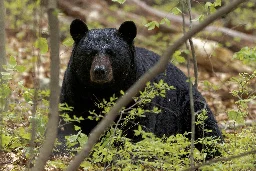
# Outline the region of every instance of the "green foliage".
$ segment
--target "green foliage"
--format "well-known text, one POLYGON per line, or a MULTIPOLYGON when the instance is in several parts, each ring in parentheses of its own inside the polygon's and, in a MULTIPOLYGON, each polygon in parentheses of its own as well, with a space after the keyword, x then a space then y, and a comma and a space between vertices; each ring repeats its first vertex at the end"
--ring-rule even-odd
POLYGON ((24 72, 26 68, 24 66, 18 65, 17 64, 16 59, 12 56, 11 56, 7 64, 8 65, 3 65, 3 67, 5 70, 5 72, 1 72, 1 79, 3 80, 0 80, 2 84, 0 86, 0 106, 1 110, 3 110, 5 106, 6 102, 6 99, 10 96, 11 92, 11 90, 9 86, 7 81, 12 79, 13 76, 15 71, 18 72, 24 72))
MULTIPOLYGON (((256 96, 253 89, 252 88, 252 84, 254 84, 256 79, 256 69, 252 74, 246 73, 239 73, 239 75, 231 78, 230 80, 230 84, 235 85, 237 89, 231 90, 231 94, 238 99, 235 103, 237 105, 237 109, 232 109, 228 111, 228 115, 231 120, 233 120, 237 123, 242 123, 244 122, 244 118, 249 115, 249 107, 250 103, 255 103, 256 99, 256 96)), ((237 59, 241 60, 243 63, 248 64, 255 66, 256 56, 256 48, 252 48, 244 47, 239 52, 235 53, 234 58, 237 59)))
POLYGON ((63 40, 62 44, 65 46, 70 47, 72 47, 74 43, 74 41, 71 37, 67 37, 67 38, 63 40))
MULTIPOLYGON (((132 170, 143 170, 147 169, 152 170, 158 169, 165 170, 175 170, 189 167, 189 159, 185 156, 189 156, 189 151, 190 141, 187 137, 190 133, 186 133, 183 135, 179 134, 168 137, 157 138, 153 133, 145 132, 143 127, 136 124, 135 119, 139 117, 144 117, 147 112, 158 114, 161 110, 157 107, 154 107, 150 110, 143 109, 143 106, 150 102, 157 96, 165 97, 166 91, 170 91, 174 89, 174 87, 168 85, 161 80, 157 83, 148 83, 143 91, 141 91, 139 96, 134 98, 134 104, 128 108, 123 108, 120 112, 120 118, 105 134, 101 139, 99 143, 96 144, 89 158, 81 165, 86 168, 92 168, 96 170, 100 170, 109 168, 113 169, 132 170), (134 123, 134 128, 137 125, 138 129, 134 129, 134 135, 143 139, 135 144, 129 139, 123 136, 125 133, 120 129, 125 127, 129 123, 134 123)), ((104 100, 96 105, 102 112, 98 114, 93 111, 90 112, 90 116, 87 117, 92 120, 100 120, 107 114, 117 99, 114 94, 108 101, 104 100)), ((78 134, 65 137, 67 138, 69 147, 75 146, 77 144, 82 145, 87 141, 87 136, 83 135, 79 127, 77 126, 78 134)), ((206 156, 206 153, 211 152, 216 149, 209 149, 205 148, 201 153, 197 149, 194 154, 195 160, 199 162, 204 160, 206 156)), ((204 137, 195 142, 197 143, 201 143, 205 145, 213 145, 217 143, 217 140, 208 137, 204 137)), ((197 114, 197 120, 196 124, 201 125, 204 129, 204 120, 207 118, 206 111, 200 111, 202 112, 197 114)), ((119 92, 123 95, 123 91, 119 92)), ((210 130, 203 129, 205 130, 205 132, 210 130)))
POLYGON ((205 7, 206 9, 210 11, 210 13, 212 13, 216 12, 216 7, 221 6, 221 1, 223 0, 215 0, 217 1, 210 3, 212 2, 206 2, 205 7))
POLYGON ((39 9, 38 8, 40 4, 40 0, 31 1, 29 0, 10 0, 6 1, 3 1, 6 3, 4 4, 7 11, 7 15, 6 15, 8 23, 10 26, 10 28, 12 28, 20 30, 21 29, 23 24, 29 24, 33 23, 35 11, 39 9), (9 15, 10 14, 12 15, 9 15))
MULTIPOLYGON (((124 132, 119 128, 132 121, 137 117, 143 117, 146 112, 160 113, 160 109, 156 108, 151 110, 145 110, 141 107, 150 102, 156 96, 164 96, 166 91, 174 88, 167 85, 162 81, 158 83, 148 83, 144 91, 140 93, 139 97, 134 98, 135 105, 131 107, 122 109, 119 121, 112 126, 95 146, 89 158, 81 165, 84 169, 103 170, 103 169, 122 170, 179 170, 191 167, 190 166, 189 156, 190 140, 186 137, 191 133, 186 133, 183 135, 179 134, 168 137, 157 138, 154 134, 144 131, 144 129, 141 125, 137 125, 137 129, 134 130, 134 135, 142 138, 142 141, 134 143, 129 139, 123 136, 124 132)), ((255 138, 255 128, 253 128, 243 130, 236 136, 232 134, 226 134, 228 143, 217 145, 218 150, 221 150, 223 157, 229 157, 231 154, 236 155, 251 149, 255 148, 254 140, 255 138)), ((253 155, 249 155, 241 164, 239 159, 226 162, 220 162, 200 168, 203 170, 231 170, 237 168, 244 170, 253 168, 256 164, 253 164, 253 155)), ((203 137, 195 141, 196 145, 198 143, 203 144, 204 148, 201 152, 195 149, 194 156, 196 163, 199 164, 204 161, 207 153, 211 153, 216 151, 216 148, 207 148, 215 146, 218 144, 218 140, 208 137, 203 137)), ((108 112, 110 107, 113 105, 117 98, 114 96, 108 101, 104 100, 98 104, 98 107, 103 110, 99 115, 94 112, 91 112, 92 117, 89 116, 90 119, 100 119, 108 112)), ((204 133, 211 131, 204 128, 204 120, 207 119, 207 112, 204 110, 197 114, 196 124, 200 126, 204 131, 204 133)), ((122 90, 120 94, 125 94, 122 90)), ((86 137, 83 142, 84 144, 86 141, 86 137)), ((206 83, 209 87, 211 85, 206 83)), ((79 144, 82 144, 80 140, 79 144)))
POLYGON ((36 41, 35 43, 35 47, 39 49, 41 54, 44 54, 48 52, 48 43, 46 38, 39 37, 36 41))
MULTIPOLYGON (((252 127, 248 127, 244 129, 242 129, 239 133, 235 134, 225 134, 225 141, 228 143, 224 143, 221 148, 223 157, 227 157, 235 155, 238 155, 244 152, 255 150, 255 145, 256 137, 255 135, 256 131, 256 127, 254 126, 252 127)), ((229 170, 240 170, 245 171, 250 170, 254 170, 256 166, 255 159, 255 155, 249 155, 240 158, 225 162, 219 163, 214 164, 212 167, 217 169, 218 170, 224 170, 222 171, 229 170)))
MULTIPOLYGON (((226 17, 226 19, 232 26, 241 25, 246 30, 254 30, 256 27, 256 17, 255 13, 252 13, 252 11, 255 11, 255 0, 249 0, 245 2, 238 8, 233 12, 226 17)), ((224 1, 227 5, 230 1, 231 0, 223 0, 223 3, 224 1)))
POLYGON ((174 64, 185 63, 186 61, 186 59, 181 55, 183 55, 181 50, 177 50, 177 52, 176 50, 172 57, 171 62, 174 64))
POLYGON ((159 23, 156 21, 152 21, 148 23, 144 26, 149 28, 148 29, 148 30, 152 30, 156 27, 160 28, 159 27, 159 23))
POLYGON ((238 59, 242 61, 243 63, 247 65, 256 66, 256 48, 253 48, 245 47, 243 48, 239 51, 240 52, 235 53, 233 57, 234 59, 238 59))
MULTIPOLYGON (((143 138, 143 140, 137 143, 133 143, 128 139, 117 134, 113 137, 108 137, 102 142, 98 143, 92 153, 92 157, 88 160, 95 165, 105 163, 105 165, 112 169, 133 170, 143 170, 147 169, 151 170, 160 169, 166 170, 171 169, 179 169, 184 167, 189 164, 189 160, 185 158, 181 163, 182 156, 188 155, 188 151, 186 149, 190 143, 186 137, 180 134, 166 138, 157 138, 154 134, 143 131, 139 126, 139 129, 135 132, 137 136, 141 135, 143 138), (119 147, 118 147, 114 144, 119 144, 119 147)), ((113 128, 108 135, 112 135, 113 128)))
POLYGON ((203 81, 204 89, 207 90, 214 90, 215 91, 220 89, 220 86, 214 84, 207 80, 205 80, 203 81))
MULTIPOLYGON (((8 110, 6 110, 2 113, 3 119, 3 127, 8 129, 4 129, 2 137, 3 143, 3 149, 8 152, 13 151, 17 152, 17 157, 28 156, 28 149, 31 136, 31 128, 30 124, 32 120, 31 116, 27 115, 30 113, 31 108, 30 104, 33 104, 33 100, 34 90, 24 87, 22 81, 15 83, 13 79, 15 75, 23 73, 26 69, 26 66, 18 65, 14 57, 10 57, 8 64, 4 66, 5 72, 1 73, 3 77, 6 81, 1 84, 0 87, 1 97, 0 95, 1 101, 5 100, 11 96, 19 96, 19 102, 8 100, 8 110), (11 84, 16 84, 17 86, 10 87, 11 84)), ((41 104, 38 108, 36 112, 36 117, 34 118, 36 122, 36 136, 35 143, 39 145, 43 141, 45 129, 45 126, 48 120, 48 101, 44 99, 49 98, 49 91, 39 91, 38 95, 41 100, 41 104)), ((37 151, 39 146, 37 146, 33 151, 37 151)), ((6 105, 6 100, 5 103, 0 106, 6 105)))
POLYGON ((244 122, 244 118, 249 114, 249 109, 248 111, 249 105, 250 103, 255 102, 256 98, 256 95, 252 92, 255 91, 251 88, 251 84, 256 78, 256 72, 255 70, 252 74, 244 73, 240 73, 239 76, 233 77, 230 80, 230 84, 234 85, 232 86, 236 85, 236 89, 232 90, 231 93, 232 95, 238 99, 235 103, 237 105, 237 109, 232 109, 228 111, 228 115, 231 120, 233 120, 238 123, 242 123, 244 122))
MULTIPOLYGON (((155 107, 150 110, 144 110, 142 105, 145 105, 157 96, 165 96, 166 91, 171 91, 174 87, 168 85, 161 80, 159 83, 148 83, 144 91, 140 92, 140 96, 134 98, 135 104, 128 108, 123 108, 120 112, 121 119, 109 129, 95 146, 89 158, 84 161, 81 166, 85 169, 98 170, 108 169, 125 170, 180 170, 190 167, 189 155, 190 141, 187 137, 191 133, 186 133, 183 135, 179 134, 168 137, 164 137, 160 138, 151 133, 145 131, 141 125, 137 125, 134 129, 134 135, 142 138, 142 141, 135 143, 122 135, 126 134, 120 129, 128 123, 133 121, 138 117, 144 117, 146 112, 159 113, 160 109, 155 107)), ((33 98, 34 90, 27 88, 26 89, 20 81, 17 88, 24 100, 20 103, 21 109, 17 109, 16 103, 9 103, 10 109, 4 113, 4 127, 13 127, 13 129, 5 129, 2 136, 5 151, 16 151, 16 156, 27 156, 27 149, 30 139, 30 124, 31 120, 30 116, 23 113, 28 113, 31 109, 29 104, 33 104, 33 98), (25 120, 29 120, 28 125, 19 125, 25 120)), ((243 130, 238 134, 226 134, 228 143, 219 145, 219 149, 224 157, 237 154, 255 148, 255 127, 243 130)), ((39 91, 39 99, 42 99, 42 103, 38 107, 36 115, 37 135, 36 141, 37 147, 33 150, 37 153, 38 148, 43 140, 45 128, 48 119, 47 115, 49 102, 45 99, 49 96, 49 91, 39 91)), ((253 162, 255 156, 250 155, 243 158, 243 163, 239 159, 226 162, 221 162, 202 167, 201 170, 230 170, 238 168, 241 170, 251 169, 256 166, 253 162)), ((80 127, 74 126, 78 133, 74 135, 67 136, 67 146, 73 151, 77 151, 81 147, 74 148, 78 143, 80 147, 85 144, 88 138, 85 134, 82 133, 80 127)), ((100 119, 105 115, 114 104, 118 97, 114 96, 108 100, 104 100, 97 105, 102 111, 99 115, 92 111, 88 118, 95 120, 100 119)), ((196 163, 199 164, 204 161, 207 153, 212 152, 217 149, 210 149, 204 148, 201 152, 195 149, 194 156, 196 163)), ((201 126, 206 133, 209 130, 204 129, 204 121, 207 117, 206 112, 204 110, 197 114, 196 124, 201 126)), ((63 169, 67 166, 68 162, 59 159, 48 162, 48 166, 63 169)), ((218 144, 216 139, 204 137, 194 143, 204 143, 205 147, 218 144)), ((66 121, 78 122, 84 119, 80 117, 71 118, 66 114, 62 114, 66 121)), ((65 104, 61 104, 59 110, 68 111, 73 109, 65 104)), ((12 58, 7 66, 17 66, 16 61, 12 58)), ((249 80, 253 77, 246 74, 242 80, 249 80)), ((8 94, 16 92, 10 89, 8 94)), ((238 90, 247 92, 245 88, 238 90)), ((245 81, 238 81, 239 84, 245 81)), ((245 87, 246 84, 240 87, 245 87)))

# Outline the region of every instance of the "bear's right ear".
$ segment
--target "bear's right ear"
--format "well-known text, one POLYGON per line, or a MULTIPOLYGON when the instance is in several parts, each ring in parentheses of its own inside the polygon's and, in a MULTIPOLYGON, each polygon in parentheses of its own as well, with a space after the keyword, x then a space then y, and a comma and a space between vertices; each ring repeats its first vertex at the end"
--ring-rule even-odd
POLYGON ((79 19, 74 19, 76 20, 73 20, 70 26, 70 33, 73 39, 76 43, 79 42, 88 31, 88 27, 87 26, 83 21, 79 19))
POLYGON ((125 38, 123 39, 125 40, 129 43, 132 43, 137 34, 137 29, 135 23, 132 21, 124 21, 126 22, 122 23, 118 30, 119 34, 120 32, 121 37, 125 38))

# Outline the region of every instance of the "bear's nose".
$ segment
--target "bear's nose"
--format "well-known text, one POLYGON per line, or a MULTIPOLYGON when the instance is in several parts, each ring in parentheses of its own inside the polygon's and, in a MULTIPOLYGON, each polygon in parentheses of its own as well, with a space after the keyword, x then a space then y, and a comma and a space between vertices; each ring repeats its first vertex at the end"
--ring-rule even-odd
POLYGON ((95 65, 94 72, 95 76, 98 77, 104 77, 106 73, 106 69, 104 65, 100 65, 100 67, 98 64, 96 67, 95 65))

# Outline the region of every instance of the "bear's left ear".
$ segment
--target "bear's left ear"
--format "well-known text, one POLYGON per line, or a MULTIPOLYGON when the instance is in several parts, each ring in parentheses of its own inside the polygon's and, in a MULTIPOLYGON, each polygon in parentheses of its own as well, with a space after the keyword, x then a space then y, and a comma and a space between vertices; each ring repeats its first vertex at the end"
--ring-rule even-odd
POLYGON ((74 19, 76 20, 73 20, 70 26, 70 33, 73 39, 76 43, 80 41, 87 32, 89 31, 87 26, 83 21, 79 19, 74 19))
POLYGON ((137 34, 137 29, 135 23, 132 21, 124 21, 126 22, 122 23, 118 30, 119 34, 120 32, 121 37, 123 37, 128 43, 132 43, 137 34))

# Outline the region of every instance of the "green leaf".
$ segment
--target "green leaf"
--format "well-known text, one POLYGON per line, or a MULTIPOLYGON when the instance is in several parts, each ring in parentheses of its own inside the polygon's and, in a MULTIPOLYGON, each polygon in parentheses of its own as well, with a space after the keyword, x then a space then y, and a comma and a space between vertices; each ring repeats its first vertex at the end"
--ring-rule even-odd
POLYGON ((2 137, 2 143, 3 147, 7 146, 11 143, 12 139, 12 137, 8 135, 3 134, 2 137))
POLYGON ((82 162, 80 166, 83 167, 84 170, 93 170, 94 169, 92 164, 90 162, 86 161, 82 162))
POLYGON ((18 133, 19 131, 19 136, 23 138, 24 139, 29 140, 31 137, 30 132, 26 130, 24 129, 26 128, 20 127, 19 126, 18 133))
POLYGON ((13 67, 15 67, 17 64, 15 57, 11 56, 10 55, 9 64, 10 65, 13 67))
POLYGON ((144 26, 148 27, 148 30, 152 30, 156 27, 159 27, 159 23, 156 21, 152 21, 148 23, 144 26))
POLYGON ((211 2, 207 2, 205 5, 206 10, 207 9, 213 5, 211 2))
POLYGON ((127 0, 112 0, 113 2, 117 2, 121 4, 122 4, 127 0))
POLYGON ((170 20, 166 18, 163 18, 160 22, 160 24, 168 24, 166 25, 170 26, 170 20))
POLYGON ((26 69, 26 67, 21 65, 18 65, 14 68, 20 73, 21 73, 25 71, 26 69))
POLYGON ((86 134, 82 133, 80 133, 78 139, 78 143, 79 141, 80 145, 84 145, 87 141, 88 140, 88 136, 86 134))
POLYGON ((230 120, 233 120, 237 122, 238 123, 243 123, 244 121, 243 115, 239 112, 237 111, 232 110, 228 111, 228 116, 230 120))
POLYGON ((1 72, 1 75, 4 76, 11 75, 11 73, 7 72, 1 72))
POLYGON ((62 44, 65 46, 69 47, 73 46, 74 42, 74 40, 70 37, 69 37, 65 39, 62 44))
POLYGON ((12 78, 12 76, 2 76, 2 79, 5 80, 11 80, 12 78))
POLYGON ((199 22, 201 22, 205 19, 205 15, 200 15, 199 18, 199 22))
POLYGON ((41 37, 37 39, 35 43, 35 47, 38 48, 39 48, 40 52, 40 53, 44 54, 48 52, 48 43, 46 39, 41 37))
POLYGON ((215 7, 220 6, 221 6, 221 1, 223 0, 215 0, 215 4, 214 2, 215 6, 215 7))
POLYGON ((178 8, 176 7, 172 9, 172 13, 175 15, 177 15, 183 12, 178 8))
POLYGON ((184 63, 186 61, 184 57, 182 56, 181 55, 181 51, 177 50, 179 51, 175 51, 175 53, 174 53, 172 58, 172 62, 177 63, 184 63))
POLYGON ((142 129, 141 125, 138 125, 138 131, 142 131, 142 129))
POLYGON ((204 20, 205 16, 203 15, 199 15, 198 17, 192 20, 193 21, 197 21, 202 22, 204 20))
POLYGON ((74 128, 76 131, 81 130, 81 127, 74 125, 74 128))

